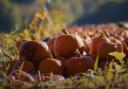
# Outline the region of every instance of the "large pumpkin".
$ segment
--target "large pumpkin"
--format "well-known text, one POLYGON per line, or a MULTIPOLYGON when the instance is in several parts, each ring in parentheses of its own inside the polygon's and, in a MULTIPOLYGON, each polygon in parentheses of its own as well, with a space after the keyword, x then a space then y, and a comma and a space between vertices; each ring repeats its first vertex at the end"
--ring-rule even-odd
POLYGON ((26 60, 30 60, 31 61, 35 64, 37 65, 41 62, 40 61, 46 58, 50 57, 50 51, 46 43, 44 42, 30 41, 26 41, 22 43, 20 47, 20 59, 26 60))
POLYGON ((61 35, 57 37, 56 38, 54 41, 53 52, 56 54, 54 55, 58 57, 59 56, 60 56, 68 58, 72 56, 73 54, 74 56, 74 53, 76 50, 82 48, 80 47, 84 47, 84 43, 82 39, 77 35, 69 35, 65 34, 67 35, 61 35))

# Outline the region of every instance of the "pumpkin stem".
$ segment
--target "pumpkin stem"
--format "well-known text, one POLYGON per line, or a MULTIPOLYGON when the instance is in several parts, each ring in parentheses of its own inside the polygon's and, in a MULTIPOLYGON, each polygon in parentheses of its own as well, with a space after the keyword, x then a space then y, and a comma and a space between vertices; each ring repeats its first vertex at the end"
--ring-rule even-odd
POLYGON ((63 29, 62 28, 62 32, 67 35, 71 34, 67 31, 68 30, 63 29))
POLYGON ((103 33, 104 31, 104 36, 110 39, 111 39, 111 38, 108 32, 104 30, 103 33))

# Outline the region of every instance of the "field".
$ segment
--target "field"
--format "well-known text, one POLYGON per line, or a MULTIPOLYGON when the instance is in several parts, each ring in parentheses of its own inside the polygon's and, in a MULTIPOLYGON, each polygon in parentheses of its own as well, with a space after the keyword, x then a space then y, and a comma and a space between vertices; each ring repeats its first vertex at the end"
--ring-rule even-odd
MULTIPOLYGON (((56 1, 52 3, 50 11, 45 5, 43 0, 39 0, 41 11, 36 11, 29 21, 27 21, 21 25, 21 30, 14 30, 8 33, 0 32, 0 89, 128 89, 128 23, 126 22, 99 24, 95 25, 93 24, 81 26, 79 27, 74 25, 70 25, 73 21, 81 15, 83 11, 82 6, 82 2, 77 3, 77 0, 74 4, 65 0, 67 6, 63 5, 63 2, 56 1), (75 8, 72 10, 68 8, 75 8)), ((26 14, 27 9, 25 12, 19 13, 26 14)), ((10 5, 6 3, 7 5, 11 7, 11 3, 10 5)))
POLYGON ((34 20, 21 32, 12 32, 8 34, 6 33, 0 33, 0 63, 1 67, 0 74, 1 78, 0 83, 0 88, 3 89, 60 89, 128 89, 128 68, 127 51, 128 53, 127 44, 128 40, 127 39, 127 23, 114 24, 112 23, 108 24, 104 24, 93 26, 95 25, 89 25, 82 27, 78 27, 74 26, 67 28, 61 30, 49 36, 48 32, 45 30, 40 30, 40 24, 41 17, 39 13, 36 13, 34 20), (70 37, 76 40, 75 36, 79 36, 81 38, 76 42, 84 41, 84 45, 82 50, 83 54, 76 46, 75 51, 77 53, 70 54, 73 48, 70 46, 73 46, 72 41, 70 37), (57 41, 55 46, 59 51, 54 51, 50 45, 54 45, 49 41, 52 39, 57 40, 57 37, 60 37, 61 39, 57 41), (48 52, 48 56, 43 58, 44 54, 47 54, 47 51, 41 48, 44 44, 48 44, 50 51, 50 55, 48 52), (101 35, 106 44, 100 49, 101 46, 98 43, 102 40, 100 39, 101 35), (98 53, 94 53, 96 49, 98 50, 98 48, 92 48, 94 47, 88 44, 94 45, 98 44, 98 45, 99 49, 98 53), (33 54, 31 58, 29 56, 32 52, 31 47, 35 47, 35 54, 33 54), (120 48, 114 49, 111 43, 120 45, 120 48), (55 71, 56 69, 61 67, 59 63, 63 66, 62 70, 55 71), (80 62, 84 63, 84 59, 86 64, 80 64, 80 66, 77 64, 80 62), (43 42, 41 47, 38 47, 40 43, 38 42, 43 42), (94 41, 95 38, 98 38, 99 42, 94 41), (67 50, 61 53, 60 51, 63 51, 63 49, 67 50), (63 40, 63 37, 60 36, 64 36, 66 40, 63 40), (41 62, 40 67, 38 62, 41 62), (23 48, 27 45, 27 48, 23 48), (76 59, 78 61, 72 61, 76 59), (68 45, 71 47, 64 46, 68 45), (60 47, 60 50, 57 48, 60 47), (33 66, 34 63, 35 69, 33 66), (42 59, 40 60, 40 56, 42 59))

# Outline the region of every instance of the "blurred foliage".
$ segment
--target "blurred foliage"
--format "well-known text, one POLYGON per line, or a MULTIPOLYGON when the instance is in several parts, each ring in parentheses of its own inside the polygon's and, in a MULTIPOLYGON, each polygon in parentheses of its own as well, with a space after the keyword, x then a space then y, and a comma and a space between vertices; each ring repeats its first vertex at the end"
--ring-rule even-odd
POLYGON ((31 4, 36 0, 10 0, 11 2, 19 4, 31 4))
MULTIPOLYGON (((47 13, 47 16, 46 16, 48 23, 49 23, 47 28, 50 29, 47 31, 49 31, 48 33, 52 34, 61 30, 61 29, 66 27, 67 26, 81 15, 83 11, 83 3, 77 0, 60 0, 62 1, 58 0, 51 0, 51 1, 49 0, 49 3, 47 0, 43 3, 41 3, 40 4, 41 0, 39 0, 39 3, 41 7, 42 7, 42 11, 47 13), (51 28, 48 28, 49 27, 51 28)), ((45 1, 43 0, 42 0, 42 2, 45 1)))
POLYGON ((35 12, 38 11, 42 13, 46 13, 49 15, 45 18, 47 18, 47 20, 44 20, 44 23, 48 22, 50 24, 42 24, 44 25, 43 29, 48 30, 48 31, 51 34, 61 29, 61 28, 65 28, 65 27, 70 25, 71 24, 77 19, 84 13, 89 13, 92 11, 97 10, 95 9, 99 7, 98 6, 108 2, 115 2, 115 3, 127 1, 127 0, 91 0, 1 0, 0 3, 0 12, 1 10, 0 17, 0 30, 3 31, 8 32, 12 30, 16 30, 19 29, 19 30, 23 29, 24 22, 25 23, 31 21, 32 17, 33 17, 35 12), (49 29, 50 29, 52 30, 49 31, 49 29))
POLYGON ((81 1, 75 0, 36 0, 34 4, 31 4, 31 5, 27 7, 27 2, 34 2, 31 0, 1 0, 0 3, 1 9, 0 7, 1 14, 0 14, 2 18, 0 18, 1 19, 0 22, 1 27, 0 30, 3 31, 8 32, 12 30, 19 29, 21 30, 23 26, 22 26, 26 20, 31 21, 31 17, 35 16, 32 14, 35 13, 37 11, 39 11, 41 13, 47 13, 46 20, 45 18, 44 23, 48 22, 48 24, 43 24, 41 25, 45 25, 43 29, 50 30, 48 29, 52 29, 48 32, 50 32, 50 34, 59 30, 67 26, 82 14, 83 10, 83 3, 81 1), (16 2, 21 3, 21 4, 17 5, 17 4, 13 2, 16 2), (26 7, 26 10, 24 9, 20 9, 24 7, 26 7), (29 16, 26 13, 26 12, 29 13, 29 16), (29 10, 31 7, 32 9, 33 10, 29 10), (25 4, 22 5, 22 2, 23 3, 25 4), (27 10, 28 8, 28 11, 27 10), (27 17, 27 20, 26 18, 27 17), (28 18, 29 17, 29 20, 28 18))
POLYGON ((11 30, 15 29, 15 20, 13 8, 11 7, 7 0, 0 0, 0 30, 9 32, 11 30))

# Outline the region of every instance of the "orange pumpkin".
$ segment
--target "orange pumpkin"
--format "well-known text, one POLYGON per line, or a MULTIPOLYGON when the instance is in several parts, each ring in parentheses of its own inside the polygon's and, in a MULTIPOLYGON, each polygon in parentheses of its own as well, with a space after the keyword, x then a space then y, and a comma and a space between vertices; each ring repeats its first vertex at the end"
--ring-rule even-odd
POLYGON ((66 59, 67 58, 62 57, 58 57, 56 58, 62 62, 63 65, 65 63, 66 59))
POLYGON ((55 54, 55 56, 58 56, 56 57, 60 56, 68 58, 72 56, 76 50, 77 49, 82 48, 80 47, 84 47, 84 43, 82 39, 77 35, 61 35, 57 37, 56 38, 54 42, 53 50, 55 54))
POLYGON ((99 56, 100 60, 106 61, 108 61, 106 60, 111 61, 111 59, 115 58, 109 55, 110 51, 111 52, 121 51, 120 50, 118 46, 118 45, 111 42, 103 42, 105 43, 101 44, 97 51, 97 53, 99 56))
POLYGON ((49 73, 58 74, 63 74, 63 67, 61 61, 57 60, 58 59, 49 58, 48 59, 42 60, 40 64, 39 65, 38 70, 42 73, 47 73, 45 74, 49 73))
POLYGON ((53 38, 49 39, 48 44, 48 46, 53 56, 55 56, 54 51, 53 53, 53 49, 55 38, 54 36, 53 38))
POLYGON ((12 73, 13 72, 16 70, 21 70, 28 73, 34 72, 36 69, 33 63, 29 61, 16 61, 12 69, 12 73))
POLYGON ((106 42, 106 39, 105 39, 101 37, 97 37, 93 39, 92 40, 92 41, 90 49, 90 54, 95 55, 97 55, 97 50, 102 43, 106 42))
POLYGON ((26 41, 22 43, 20 47, 20 59, 26 60, 30 60, 31 61, 35 64, 38 65, 41 61, 42 60, 51 56, 50 53, 49 49, 46 43, 44 42, 30 41, 26 41))
POLYGON ((91 56, 83 56, 79 57, 72 57, 67 60, 66 59, 65 65, 66 75, 69 76, 74 75, 78 73, 82 73, 87 71, 87 70, 92 68, 94 63, 94 61, 91 56))

